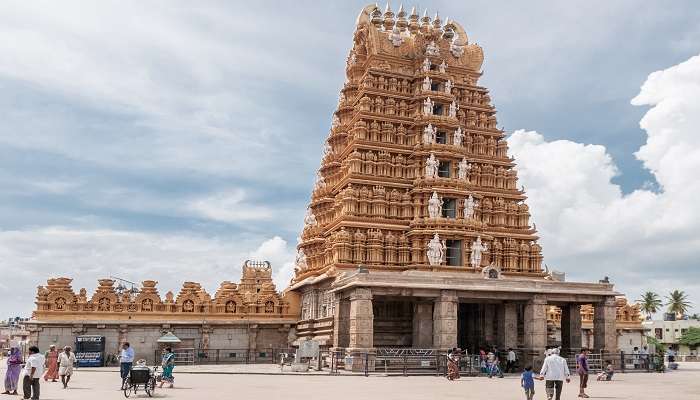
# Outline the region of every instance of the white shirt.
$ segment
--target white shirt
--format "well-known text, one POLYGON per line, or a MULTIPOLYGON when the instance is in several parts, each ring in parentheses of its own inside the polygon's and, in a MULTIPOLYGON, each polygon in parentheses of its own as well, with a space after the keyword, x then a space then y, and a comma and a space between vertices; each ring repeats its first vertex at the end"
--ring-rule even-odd
POLYGON ((544 376, 547 381, 553 380, 557 380, 562 381, 570 376, 570 372, 566 360, 558 355, 553 354, 545 358, 542 368, 540 372, 540 375, 544 376))
POLYGON ((25 366, 25 372, 26 376, 30 376, 32 368, 36 368, 33 375, 33 378, 39 378, 43 375, 45 367, 44 368, 45 362, 45 357, 41 354, 37 353, 29 356, 26 361, 25 366))
POLYGON ((65 352, 61 352, 59 356, 59 366, 63 367, 67 367, 72 366, 77 361, 75 356, 73 352, 70 353, 69 357, 65 352))
POLYGON ((514 351, 509 351, 507 357, 507 361, 516 361, 516 355, 514 351))

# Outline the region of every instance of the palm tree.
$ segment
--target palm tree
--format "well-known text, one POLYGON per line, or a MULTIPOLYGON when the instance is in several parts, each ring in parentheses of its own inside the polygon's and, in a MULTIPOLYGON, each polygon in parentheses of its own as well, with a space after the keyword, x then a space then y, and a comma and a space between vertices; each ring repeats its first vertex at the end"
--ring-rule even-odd
POLYGON ((650 320, 653 314, 657 312, 662 306, 662 301, 659 296, 659 295, 651 291, 647 291, 642 295, 641 299, 635 301, 640 304, 641 310, 647 314, 647 320, 650 320))
POLYGON ((682 317, 690 307, 692 303, 688 299, 688 295, 683 291, 675 290, 666 297, 668 301, 667 304, 669 313, 675 313, 677 317, 682 317))

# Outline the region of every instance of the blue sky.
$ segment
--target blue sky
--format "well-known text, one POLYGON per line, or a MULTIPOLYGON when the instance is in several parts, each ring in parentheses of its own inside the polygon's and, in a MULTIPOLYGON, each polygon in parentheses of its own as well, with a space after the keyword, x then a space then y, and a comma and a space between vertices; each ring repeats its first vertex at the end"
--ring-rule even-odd
MULTIPOLYGON (((280 287, 288 280, 297 237, 338 94, 344 79, 345 58, 351 45, 354 21, 364 2, 125 2, 11 2, 0 4, 0 116, 0 270, 9 278, 0 284, 11 295, 0 307, 0 315, 29 314, 36 286, 50 276, 67 275, 75 278, 74 287, 94 288, 97 278, 112 274, 136 280, 159 279, 162 292, 178 289, 183 280, 200 280, 211 293, 220 281, 237 279, 243 259, 260 256, 272 260, 280 287)), ((641 189, 662 192, 655 174, 635 154, 649 137, 639 122, 654 104, 631 105, 650 73, 677 65, 700 53, 700 9, 693 1, 637 2, 631 1, 515 2, 432 2, 419 5, 461 22, 470 38, 485 49, 483 84, 490 88, 500 123, 509 133, 521 129, 538 133, 520 137, 518 151, 559 142, 601 145, 604 157, 588 159, 591 175, 603 171, 602 187, 625 196, 641 189)), ((628 248, 593 246, 583 252, 601 267, 588 267, 565 256, 579 239, 566 233, 577 228, 560 224, 561 210, 572 209, 564 201, 532 212, 542 234, 546 260, 576 279, 598 279, 607 274, 633 299, 646 287, 686 289, 700 302, 695 247, 691 246, 671 257, 657 252, 645 255, 645 267, 618 267, 628 248)), ((535 190, 532 207, 549 204, 527 165, 523 165, 523 183, 535 190)), ((598 148, 570 145, 567 151, 600 155, 598 148)), ((699 238, 671 228, 670 232, 697 244, 699 238)))

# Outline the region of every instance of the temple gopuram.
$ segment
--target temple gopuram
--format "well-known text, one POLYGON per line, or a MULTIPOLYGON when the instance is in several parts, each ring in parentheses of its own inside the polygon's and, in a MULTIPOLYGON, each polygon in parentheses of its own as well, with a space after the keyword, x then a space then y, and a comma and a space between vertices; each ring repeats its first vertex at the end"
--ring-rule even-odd
POLYGON ((361 355, 387 347, 446 349, 457 347, 473 352, 488 344, 520 349, 528 363, 540 361, 548 341, 548 306, 559 307, 560 342, 565 351, 582 347, 582 307, 592 307, 593 347, 601 352, 617 352, 616 295, 611 283, 564 282, 559 275, 542 271, 542 250, 529 211, 524 190, 518 187, 514 159, 509 156, 505 133, 497 127, 496 112, 487 89, 479 84, 484 55, 481 47, 471 42, 459 22, 416 14, 369 5, 358 16, 351 48, 347 58, 345 82, 339 97, 302 232, 295 275, 290 290, 301 294, 301 319, 296 328, 299 340, 316 339, 329 348, 342 349, 350 356, 348 369, 363 368, 361 355))
POLYGON ((225 354, 216 354, 222 362, 245 361, 261 355, 271 358, 274 349, 287 349, 299 312, 293 295, 283 296, 277 292, 272 279, 272 268, 268 262, 246 261, 242 267, 242 276, 239 284, 227 281, 223 282, 212 298, 197 282, 185 282, 177 295, 169 291, 162 298, 157 288, 157 281, 143 280, 141 288, 125 290, 115 287, 115 279, 101 279, 95 292, 89 298, 85 289, 81 289, 76 293, 71 286, 72 278, 55 278, 47 280, 47 285, 38 287, 36 309, 28 325, 31 342, 45 349, 51 344, 74 345, 77 336, 95 335, 104 337, 106 354, 117 354, 120 344, 128 340, 139 358, 155 361, 159 337, 168 332, 172 333, 181 341, 176 347, 193 350, 206 357, 211 349, 227 349, 225 354))

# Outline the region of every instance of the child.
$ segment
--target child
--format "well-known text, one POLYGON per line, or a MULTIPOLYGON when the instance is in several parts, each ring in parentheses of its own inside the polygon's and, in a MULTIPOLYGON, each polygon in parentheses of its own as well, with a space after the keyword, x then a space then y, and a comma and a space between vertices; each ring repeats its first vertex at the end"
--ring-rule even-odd
POLYGON ((526 400, 532 400, 535 394, 534 387, 534 379, 532 370, 532 366, 527 366, 521 376, 521 385, 525 392, 526 396, 526 400))
POLYGON ((612 378, 614 374, 614 369, 611 362, 607 360, 606 364, 607 364, 605 368, 602 372, 597 375, 597 381, 601 381, 603 380, 607 381, 611 381, 612 378))

